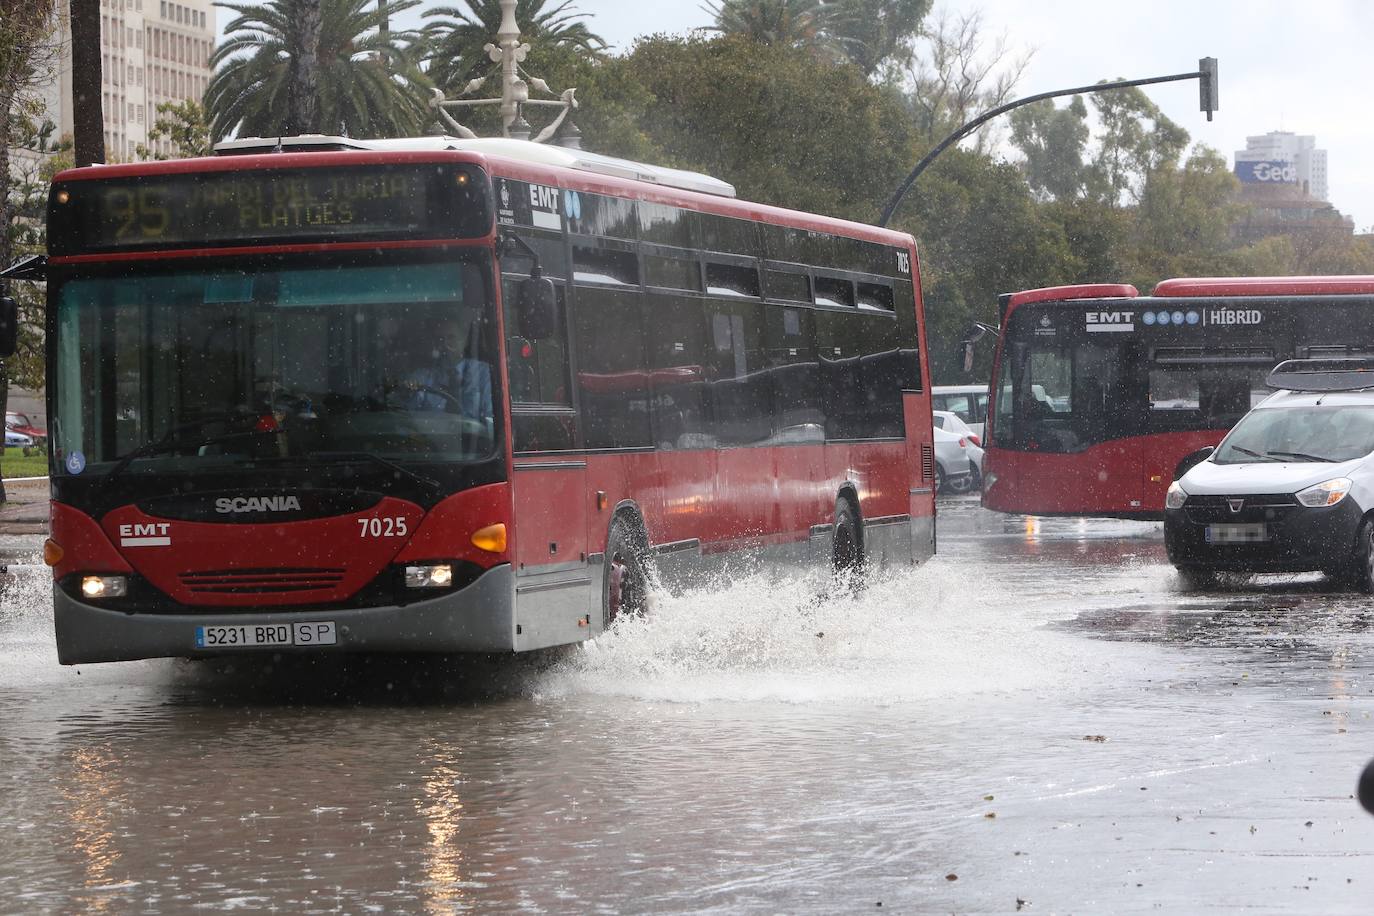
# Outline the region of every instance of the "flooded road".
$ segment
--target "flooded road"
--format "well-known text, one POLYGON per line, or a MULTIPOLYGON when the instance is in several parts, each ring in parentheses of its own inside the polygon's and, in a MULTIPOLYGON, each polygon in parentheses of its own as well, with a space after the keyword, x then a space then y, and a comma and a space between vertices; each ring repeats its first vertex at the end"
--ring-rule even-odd
POLYGON ((938 557, 921 569, 876 581, 862 596, 819 599, 820 581, 751 579, 711 593, 659 598, 654 614, 573 652, 512 661, 217 663, 146 662, 67 669, 56 665, 46 573, 35 564, 38 539, 7 539, 0 550, 22 561, 0 611, 0 904, 4 912, 278 910, 296 912, 947 912, 1367 912, 1374 887, 1374 821, 1351 798, 1359 770, 1374 752, 1374 601, 1303 576, 1189 594, 1165 563, 1159 524, 998 517, 966 498, 941 504, 938 557))

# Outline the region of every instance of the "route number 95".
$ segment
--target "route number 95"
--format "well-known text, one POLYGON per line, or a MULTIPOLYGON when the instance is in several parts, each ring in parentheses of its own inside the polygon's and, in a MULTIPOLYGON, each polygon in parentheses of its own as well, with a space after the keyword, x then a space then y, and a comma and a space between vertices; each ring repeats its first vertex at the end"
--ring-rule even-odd
POLYGON ((405 517, 373 517, 356 519, 360 525, 360 537, 365 538, 400 537, 408 535, 408 526, 405 517))

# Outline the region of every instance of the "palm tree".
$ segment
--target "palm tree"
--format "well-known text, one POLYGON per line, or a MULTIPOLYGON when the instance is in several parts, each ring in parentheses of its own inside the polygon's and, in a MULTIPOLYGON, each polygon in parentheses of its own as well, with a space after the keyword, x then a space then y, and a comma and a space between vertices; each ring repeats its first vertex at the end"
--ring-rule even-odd
POLYGON ((842 41, 832 33, 834 7, 821 0, 723 0, 716 4, 706 4, 703 9, 715 16, 716 23, 712 30, 731 35, 739 35, 759 43, 812 48, 828 56, 842 57, 842 41))
MULTIPOLYGON (((440 7, 425 11, 424 17, 441 17, 426 26, 429 43, 427 57, 430 62, 429 77, 437 87, 459 92, 468 82, 484 73, 494 65, 483 47, 494 42, 503 16, 498 0, 465 0, 466 9, 455 7, 440 7)), ((573 12, 571 0, 567 0, 548 10, 546 0, 517 0, 516 20, 521 32, 521 40, 535 47, 562 47, 593 57, 606 47, 604 40, 579 21, 587 15, 573 12)))
POLYGON ((421 0, 389 0, 379 12, 370 0, 269 0, 261 6, 231 3, 217 3, 238 15, 226 27, 226 39, 210 60, 216 71, 206 90, 205 103, 212 134, 217 140, 236 132, 242 136, 275 136, 303 132, 342 133, 362 137, 406 136, 421 132, 429 117, 424 94, 430 83, 419 67, 420 33, 380 29, 383 16, 392 16, 418 5, 421 0), (301 98, 301 90, 315 85, 311 99, 301 98), (315 43, 306 36, 313 30, 319 37, 315 43))

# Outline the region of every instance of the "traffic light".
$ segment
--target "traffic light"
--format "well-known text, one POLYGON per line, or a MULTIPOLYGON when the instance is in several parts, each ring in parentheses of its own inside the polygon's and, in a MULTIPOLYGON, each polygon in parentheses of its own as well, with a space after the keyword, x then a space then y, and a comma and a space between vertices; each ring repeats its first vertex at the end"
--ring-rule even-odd
POLYGON ((1206 113, 1207 120, 1211 122, 1213 113, 1219 109, 1218 94, 1218 66, 1216 58, 1206 57, 1199 60, 1199 72, 1200 110, 1206 113))

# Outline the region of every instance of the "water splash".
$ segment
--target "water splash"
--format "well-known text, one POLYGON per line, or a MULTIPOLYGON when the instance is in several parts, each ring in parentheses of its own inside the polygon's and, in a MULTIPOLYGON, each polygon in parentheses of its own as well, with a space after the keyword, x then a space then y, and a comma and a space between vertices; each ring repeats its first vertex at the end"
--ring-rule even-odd
POLYGON ((598 694, 667 701, 860 701, 880 704, 1036 687, 1061 679, 1081 662, 1064 639, 1040 627, 1056 615, 1056 603, 1031 599, 1014 583, 1001 584, 971 575, 969 568, 936 559, 919 568, 880 576, 858 595, 813 576, 779 578, 762 574, 736 579, 718 588, 674 595, 658 592, 649 616, 626 620, 552 667, 536 684, 541 695, 598 694))

